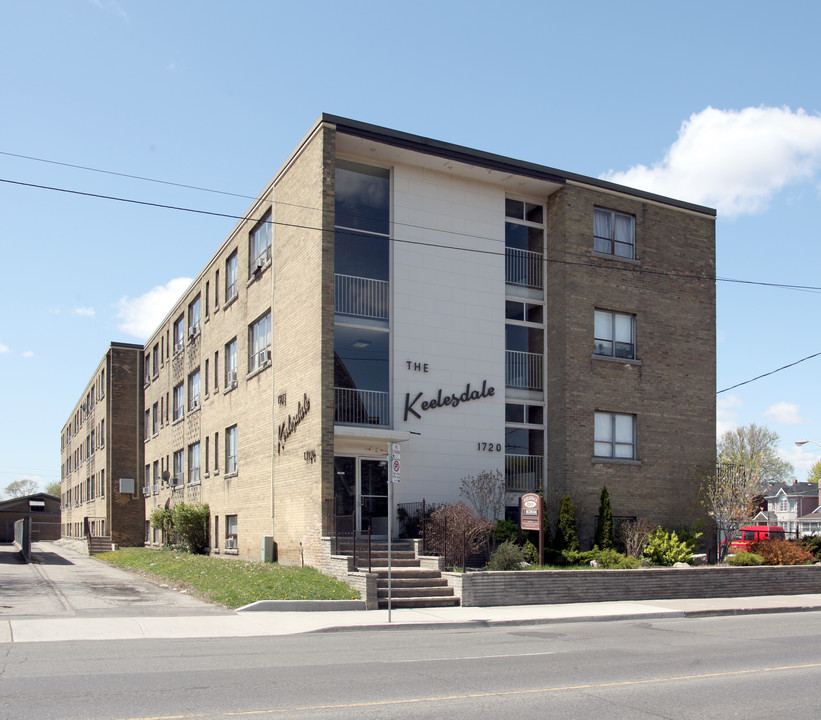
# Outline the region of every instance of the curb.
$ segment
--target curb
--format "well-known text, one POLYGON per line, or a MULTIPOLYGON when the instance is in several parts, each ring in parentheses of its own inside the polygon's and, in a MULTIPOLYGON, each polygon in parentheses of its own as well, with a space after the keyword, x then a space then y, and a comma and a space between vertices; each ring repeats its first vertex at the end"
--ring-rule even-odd
POLYGON ((236 609, 236 613, 264 611, 269 612, 312 612, 335 611, 366 611, 366 603, 362 600, 263 600, 254 602, 236 609))

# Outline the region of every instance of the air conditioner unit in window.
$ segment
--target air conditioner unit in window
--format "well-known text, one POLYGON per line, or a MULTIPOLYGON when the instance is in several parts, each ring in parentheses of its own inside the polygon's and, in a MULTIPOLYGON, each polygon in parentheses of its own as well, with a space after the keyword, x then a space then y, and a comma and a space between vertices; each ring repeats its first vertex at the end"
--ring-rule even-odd
POLYGON ((195 398, 195 399, 192 400, 191 405, 191 410, 196 410, 199 406, 199 400, 195 398))
POLYGON ((229 371, 227 381, 230 386, 233 386, 237 384, 237 374, 236 370, 232 370, 234 371, 229 371))
POLYGON ((254 267, 254 272, 258 272, 260 270, 265 266, 266 260, 264 256, 260 256, 255 260, 254 267))
POLYGON ((193 326, 189 328, 189 338, 193 338, 197 336, 199 333, 199 323, 198 323, 193 326))
POLYGON ((179 476, 172 476, 170 479, 170 483, 172 486, 176 486, 181 484, 182 480, 179 476))

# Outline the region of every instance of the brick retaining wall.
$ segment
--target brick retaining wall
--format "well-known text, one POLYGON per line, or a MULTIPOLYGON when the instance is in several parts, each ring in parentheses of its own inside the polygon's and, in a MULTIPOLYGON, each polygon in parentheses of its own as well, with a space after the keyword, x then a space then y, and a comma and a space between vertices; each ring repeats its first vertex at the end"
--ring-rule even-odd
POLYGON ((634 570, 530 571, 507 572, 443 573, 456 594, 461 596, 461 606, 492 606, 659 599, 752 596, 763 595, 821 593, 821 566, 799 566, 659 568, 634 570))

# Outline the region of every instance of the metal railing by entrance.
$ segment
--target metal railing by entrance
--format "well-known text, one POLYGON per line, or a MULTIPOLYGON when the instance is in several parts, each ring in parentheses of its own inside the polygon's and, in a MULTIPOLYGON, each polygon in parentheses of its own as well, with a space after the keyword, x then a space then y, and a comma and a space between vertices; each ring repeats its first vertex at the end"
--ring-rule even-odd
POLYGON ((387 320, 389 316, 389 283, 385 281, 362 277, 339 274, 335 274, 335 313, 376 320, 387 320))
POLYGON ((381 426, 389 426, 389 393, 379 391, 361 390, 353 388, 342 388, 335 388, 334 418, 336 423, 343 424, 381 426))
POLYGON ((544 457, 540 455, 522 455, 506 454, 505 459, 505 481, 506 489, 510 492, 534 492, 538 490, 539 484, 544 479, 544 457))
POLYGON ((510 388, 542 391, 544 387, 543 368, 543 354, 506 350, 506 364, 505 371, 506 387, 510 388))
POLYGON ((332 551, 334 555, 347 555, 353 557, 355 562, 362 560, 363 565, 367 562, 368 572, 372 570, 372 547, 370 521, 366 531, 358 531, 355 514, 338 514, 335 499, 324 499, 323 504, 323 528, 332 535, 332 551))
POLYGON ((541 289, 543 285, 543 253, 506 247, 505 256, 505 279, 508 284, 531 288, 541 289))

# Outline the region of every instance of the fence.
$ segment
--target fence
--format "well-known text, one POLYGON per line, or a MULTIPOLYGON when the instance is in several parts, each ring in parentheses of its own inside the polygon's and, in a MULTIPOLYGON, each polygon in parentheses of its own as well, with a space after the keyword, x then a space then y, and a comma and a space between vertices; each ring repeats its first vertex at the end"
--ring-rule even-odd
POLYGON ((14 542, 26 563, 30 562, 31 558, 31 518, 23 518, 14 522, 14 542))

